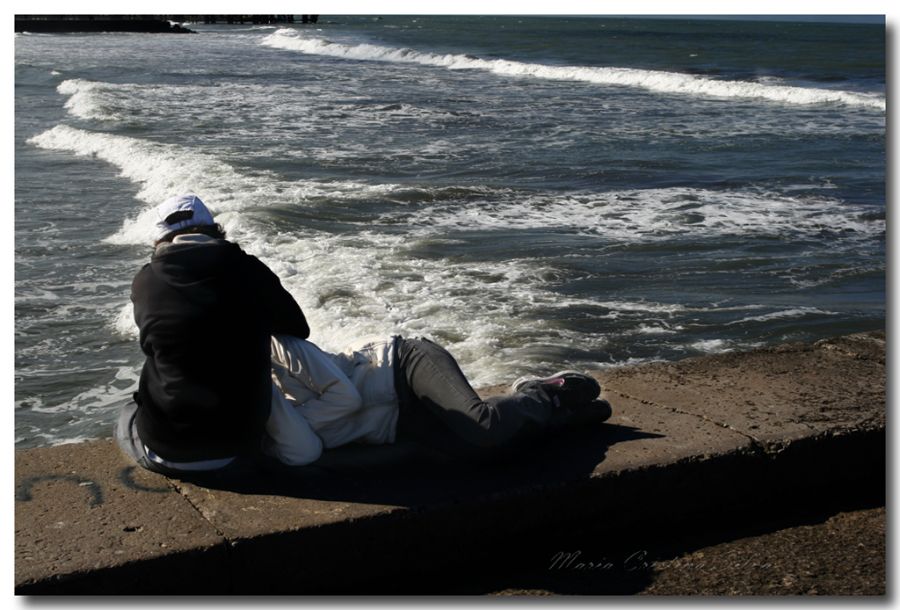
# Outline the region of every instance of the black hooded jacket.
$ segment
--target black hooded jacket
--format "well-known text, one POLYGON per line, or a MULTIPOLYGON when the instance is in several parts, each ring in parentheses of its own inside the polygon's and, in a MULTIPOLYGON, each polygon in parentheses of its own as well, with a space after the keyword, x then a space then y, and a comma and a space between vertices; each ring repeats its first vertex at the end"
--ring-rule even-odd
POLYGON ((139 271, 131 285, 135 319, 140 331, 140 345, 146 357, 135 399, 139 406, 136 422, 140 438, 153 451, 169 461, 184 462, 251 454, 259 448, 271 401, 270 336, 276 332, 307 338, 310 331, 303 312, 275 275, 264 264, 229 241, 211 239, 168 244, 157 249, 150 262, 139 271))

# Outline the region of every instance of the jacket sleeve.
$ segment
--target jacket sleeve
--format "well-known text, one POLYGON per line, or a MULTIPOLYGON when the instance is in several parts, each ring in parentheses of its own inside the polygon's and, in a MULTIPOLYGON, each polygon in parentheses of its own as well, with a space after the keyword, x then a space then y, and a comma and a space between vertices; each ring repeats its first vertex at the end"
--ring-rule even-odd
POLYGON ((152 291, 148 285, 148 279, 151 273, 149 270, 149 263, 144 265, 141 269, 135 276, 132 281, 130 298, 132 305, 132 316, 136 326, 139 331, 139 343, 143 351, 147 354, 147 348, 145 345, 145 340, 147 328, 147 305, 152 295, 152 291))
MULTIPOLYGON (((356 387, 331 358, 311 342, 291 337, 293 336, 273 336, 272 345, 273 366, 285 372, 287 376, 285 388, 289 393, 291 385, 298 384, 305 390, 303 400, 295 402, 296 408, 317 432, 333 423, 346 418, 362 408, 362 399, 356 387)), ((294 394, 301 395, 301 391, 294 394)))
POLYGON ((272 384, 272 400, 270 414, 266 424, 266 435, 265 452, 286 465, 297 466, 306 465, 316 461, 321 455, 323 450, 323 441, 313 430, 307 421, 285 397, 275 384, 272 384))
POLYGON ((257 294, 262 307, 269 317, 272 334, 285 334, 305 339, 309 337, 310 330, 304 314, 292 295, 283 287, 279 279, 267 266, 254 256, 247 254, 246 259, 250 268, 250 272, 257 285, 257 294))

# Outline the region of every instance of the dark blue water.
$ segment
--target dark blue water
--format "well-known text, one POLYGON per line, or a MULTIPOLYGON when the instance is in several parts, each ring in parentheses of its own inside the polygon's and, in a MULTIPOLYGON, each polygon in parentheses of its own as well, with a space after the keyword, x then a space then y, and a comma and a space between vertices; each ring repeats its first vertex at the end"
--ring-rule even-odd
POLYGON ((885 320, 885 50, 883 25, 540 17, 340 17, 291 28, 197 25, 197 36, 119 34, 16 35, 16 429, 18 447, 107 436, 117 408, 133 391, 141 360, 128 305, 130 279, 148 256, 151 207, 175 192, 194 191, 207 201, 233 238, 276 270, 307 313, 317 344, 338 350, 365 336, 426 334, 449 346, 477 385, 502 382, 520 374, 668 359, 881 328, 885 320))

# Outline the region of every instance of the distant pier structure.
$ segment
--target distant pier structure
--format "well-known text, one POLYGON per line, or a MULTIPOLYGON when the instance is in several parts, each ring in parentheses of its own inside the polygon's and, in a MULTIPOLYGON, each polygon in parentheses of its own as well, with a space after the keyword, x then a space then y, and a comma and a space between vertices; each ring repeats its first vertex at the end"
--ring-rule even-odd
POLYGON ((288 23, 317 23, 319 15, 173 15, 169 17, 173 21, 178 21, 182 22, 186 21, 201 22, 211 24, 217 23, 240 24, 246 23, 257 24, 288 23))
POLYGON ((132 32, 155 33, 194 33, 188 29, 162 15, 57 15, 39 14, 37 15, 14 15, 15 32, 50 33, 83 32, 132 32))
POLYGON ((194 33, 182 24, 186 22, 204 23, 253 24, 293 23, 314 24, 318 22, 319 15, 48 15, 15 15, 15 32, 136 32, 159 33, 194 33))

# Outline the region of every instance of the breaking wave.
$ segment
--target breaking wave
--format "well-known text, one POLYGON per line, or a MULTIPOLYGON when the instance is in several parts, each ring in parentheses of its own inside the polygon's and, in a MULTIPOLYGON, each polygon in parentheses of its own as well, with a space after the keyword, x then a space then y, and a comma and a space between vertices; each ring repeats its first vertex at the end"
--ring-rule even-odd
POLYGON ((393 48, 369 44, 347 45, 320 38, 310 38, 293 29, 282 28, 264 38, 261 44, 269 47, 354 60, 408 63, 458 70, 482 70, 505 76, 588 82, 593 84, 632 87, 665 94, 680 94, 703 97, 750 98, 797 105, 824 104, 839 104, 885 110, 886 102, 883 96, 845 91, 759 83, 746 81, 719 80, 683 73, 615 67, 569 66, 556 66, 499 59, 482 59, 468 55, 452 54, 442 55, 405 48, 393 48))
POLYGON ((263 206, 267 203, 301 202, 313 198, 362 198, 390 191, 395 185, 372 185, 350 181, 318 181, 286 182, 271 174, 263 172, 256 176, 241 174, 230 165, 212 156, 175 145, 163 144, 134 138, 79 129, 64 125, 58 125, 29 139, 29 143, 42 148, 69 152, 82 156, 93 156, 118 167, 122 176, 141 186, 137 197, 148 205, 136 217, 126 220, 119 231, 105 240, 114 244, 146 244, 152 241, 155 223, 154 206, 175 193, 197 192, 214 202, 216 211, 224 216, 221 220, 227 227, 229 214, 245 208, 263 206))

